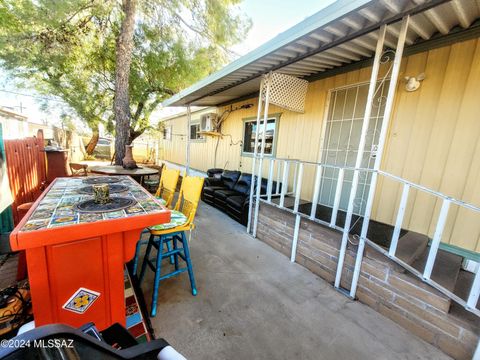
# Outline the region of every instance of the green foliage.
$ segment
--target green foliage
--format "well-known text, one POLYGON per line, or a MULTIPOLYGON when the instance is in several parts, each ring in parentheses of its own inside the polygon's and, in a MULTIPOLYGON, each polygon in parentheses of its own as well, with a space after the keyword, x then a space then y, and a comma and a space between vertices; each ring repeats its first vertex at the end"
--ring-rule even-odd
MULTIPOLYGON (((41 93, 61 97, 74 114, 85 121, 95 131, 100 123, 105 123, 110 131, 114 130, 112 110, 115 72, 115 47, 121 21, 121 2, 114 0, 0 0, 0 65, 13 77, 34 85, 41 93)), ((238 0, 139 0, 134 41, 133 59, 130 74, 131 137, 135 138, 149 128, 149 117, 158 105, 166 98, 214 71, 231 58, 228 48, 242 39, 251 23, 238 13, 238 0)))
POLYGON ((111 108, 111 99, 113 95, 105 91, 105 84, 98 79, 102 76, 93 65, 90 57, 102 43, 102 36, 114 2, 81 1, 73 0, 59 2, 51 0, 36 1, 22 0, 0 0, 0 53, 1 65, 13 78, 23 80, 32 85, 41 93, 60 97, 78 117, 84 120, 94 130, 101 121, 105 121, 111 108))

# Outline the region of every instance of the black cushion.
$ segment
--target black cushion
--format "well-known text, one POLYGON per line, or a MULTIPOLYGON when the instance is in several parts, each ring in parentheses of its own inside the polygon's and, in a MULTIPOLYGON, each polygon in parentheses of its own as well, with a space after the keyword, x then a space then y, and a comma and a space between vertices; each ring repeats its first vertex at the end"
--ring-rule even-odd
POLYGON ((204 181, 204 187, 209 186, 223 186, 223 184, 220 178, 210 177, 206 177, 204 181))
POLYGON ((206 188, 205 186, 203 190, 205 194, 209 194, 213 195, 216 191, 227 189, 225 187, 221 186, 207 186, 206 188))
MULTIPOLYGON (((220 179, 212 177, 206 178, 204 189, 202 193, 202 199, 206 202, 220 209, 225 212, 234 219, 243 224, 248 223, 248 215, 251 185, 254 180, 251 174, 234 171, 224 170, 220 179)), ((262 179, 260 188, 262 196, 267 193, 268 179, 262 179)), ((215 176, 218 169, 210 169, 209 175, 215 176)), ((275 192, 276 186, 276 182, 272 180, 272 191, 275 192)), ((254 188, 256 190, 256 182, 254 188)))
POLYGON ((239 171, 233 171, 225 170, 222 174, 221 179, 223 184, 226 188, 232 190, 235 185, 237 181, 241 174, 239 171))
POLYGON ((242 173, 237 182, 233 188, 236 192, 242 194, 242 195, 246 195, 250 193, 252 179, 252 175, 247 173, 242 173))
POLYGON ((228 215, 237 221, 244 225, 246 225, 248 221, 249 200, 249 196, 236 195, 238 196, 232 196, 226 199, 226 210, 228 215))
POLYGON ((241 195, 237 195, 235 196, 231 196, 226 199, 227 206, 230 207, 237 209, 242 209, 244 203, 247 198, 246 196, 241 195))
POLYGON ((210 177, 216 178, 220 178, 223 171, 223 169, 217 168, 212 168, 207 170, 207 176, 210 177))
POLYGON ((215 191, 214 195, 215 199, 219 199, 223 201, 226 201, 227 198, 231 196, 238 195, 239 193, 234 190, 229 190, 223 189, 221 190, 215 191))
MULTIPOLYGON (((260 192, 262 195, 267 194, 268 183, 268 179, 262 178, 261 183, 261 190, 260 192)), ((272 191, 275 187, 274 186, 274 182, 272 180, 272 191)))

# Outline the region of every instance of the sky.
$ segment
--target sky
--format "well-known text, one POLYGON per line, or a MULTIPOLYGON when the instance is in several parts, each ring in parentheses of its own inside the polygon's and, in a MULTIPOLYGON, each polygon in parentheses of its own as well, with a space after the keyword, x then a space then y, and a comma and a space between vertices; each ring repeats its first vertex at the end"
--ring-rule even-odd
MULTIPOLYGON (((334 2, 334 0, 244 0, 240 5, 240 10, 252 19, 252 26, 248 35, 244 41, 234 46, 231 50, 240 55, 244 55, 258 47, 289 28, 334 2)), ((46 112, 41 109, 37 93, 28 89, 17 89, 8 78, 4 74, 0 72, 0 106, 10 108, 17 112, 22 112, 22 114, 28 116, 29 120, 37 123, 48 122, 58 125, 59 124, 56 120, 59 116, 58 111, 46 112), (11 92, 30 95, 28 96, 15 94, 11 92)), ((152 117, 158 117, 167 116, 182 110, 178 108, 172 108, 168 109, 160 109, 153 114, 152 117)), ((51 105, 57 104, 52 101, 51 105)))

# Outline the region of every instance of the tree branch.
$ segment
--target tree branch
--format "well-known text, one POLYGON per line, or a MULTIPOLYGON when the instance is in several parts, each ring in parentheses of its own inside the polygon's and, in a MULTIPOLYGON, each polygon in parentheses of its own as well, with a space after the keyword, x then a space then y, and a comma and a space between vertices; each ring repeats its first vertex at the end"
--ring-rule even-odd
POLYGON ((228 48, 223 45, 217 43, 212 34, 208 31, 208 27, 205 26, 203 29, 198 29, 194 27, 194 26, 190 24, 179 14, 175 11, 167 7, 169 10, 172 16, 178 20, 186 26, 186 27, 200 36, 207 39, 211 41, 221 48, 224 52, 231 56, 239 57, 240 55, 237 53, 228 48))

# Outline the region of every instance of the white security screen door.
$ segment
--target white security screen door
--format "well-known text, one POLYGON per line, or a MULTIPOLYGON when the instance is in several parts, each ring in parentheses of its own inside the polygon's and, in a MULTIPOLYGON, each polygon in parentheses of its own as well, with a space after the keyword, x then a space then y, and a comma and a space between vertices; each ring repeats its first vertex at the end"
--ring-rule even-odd
MULTIPOLYGON (((331 90, 328 114, 321 154, 321 163, 333 165, 340 167, 354 167, 357 156, 369 84, 365 83, 349 87, 331 90)), ((384 113, 385 101, 389 80, 378 83, 373 105, 361 168, 373 168, 380 131, 384 113)), ((322 177, 320 192, 319 203, 329 207, 333 207, 338 175, 338 169, 324 167, 322 177)), ((371 175, 361 171, 357 195, 354 202, 354 213, 360 215, 364 213, 371 175)), ((353 175, 353 171, 345 171, 339 210, 347 210, 353 175)))

